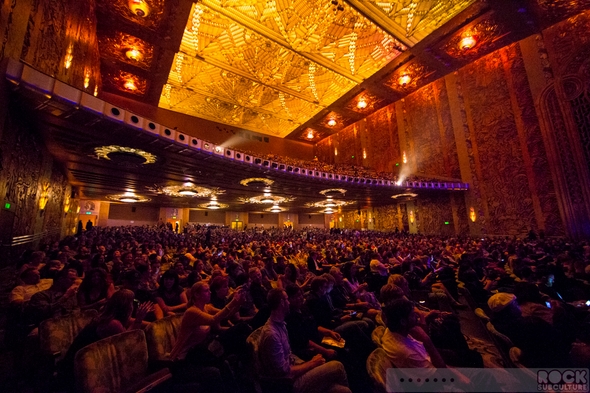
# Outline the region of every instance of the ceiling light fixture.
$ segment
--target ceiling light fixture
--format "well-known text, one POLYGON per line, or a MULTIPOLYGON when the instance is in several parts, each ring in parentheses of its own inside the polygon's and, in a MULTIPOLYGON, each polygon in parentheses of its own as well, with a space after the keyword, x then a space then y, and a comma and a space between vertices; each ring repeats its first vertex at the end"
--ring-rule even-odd
POLYGON ((185 189, 181 190, 177 193, 183 196, 196 196, 197 194, 197 192, 193 190, 189 189, 185 189))
POLYGON ((137 90, 137 87, 134 80, 130 79, 129 79, 125 82, 124 87, 125 89, 130 91, 134 91, 137 90))
POLYGON ((162 187, 158 186, 150 187, 146 187, 151 191, 160 194, 164 194, 168 196, 175 197, 213 197, 217 195, 225 192, 226 191, 217 188, 213 189, 195 185, 193 183, 187 182, 182 185, 170 186, 162 187))
POLYGON ((398 82, 402 87, 405 87, 411 82, 412 78, 407 74, 403 74, 403 75, 399 77, 398 82))
POLYGON ((106 199, 114 201, 128 203, 132 203, 147 202, 151 200, 151 199, 135 194, 132 192, 127 192, 123 194, 108 195, 107 194, 106 199))
POLYGON ((146 17, 150 14, 150 9, 146 2, 143 0, 129 0, 128 2, 128 6, 131 11, 137 16, 142 17, 146 17))
POLYGON ((327 121, 328 126, 332 127, 336 125, 337 124, 336 120, 332 118, 333 119, 328 120, 328 123, 327 121))
POLYGON ((308 139, 312 139, 314 138, 314 134, 313 131, 309 130, 311 131, 308 131, 307 136, 308 139))
POLYGON ((266 178, 248 178, 240 181, 240 184, 244 186, 251 186, 249 185, 258 186, 264 184, 265 188, 271 186, 274 182, 273 180, 266 178))
POLYGON ((143 58, 144 57, 142 53, 136 48, 131 48, 126 51, 125 54, 128 59, 136 61, 141 61, 143 58))
POLYGON ((282 210, 278 205, 274 205, 270 210, 270 211, 275 213, 282 212, 282 210))
POLYGON ((459 44, 461 50, 466 51, 471 49, 477 45, 477 38, 471 35, 466 35, 466 36, 462 38, 459 44))
POLYGON ((357 108, 361 109, 365 109, 367 107, 367 103, 364 98, 362 98, 358 101, 357 106, 357 108))

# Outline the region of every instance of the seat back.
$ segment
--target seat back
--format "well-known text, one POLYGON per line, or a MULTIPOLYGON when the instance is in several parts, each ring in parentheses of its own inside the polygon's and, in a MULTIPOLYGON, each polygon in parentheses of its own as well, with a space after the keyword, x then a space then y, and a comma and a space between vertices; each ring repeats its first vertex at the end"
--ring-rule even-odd
POLYGON ((367 359, 366 365, 368 374, 375 385, 382 393, 387 391, 386 377, 387 369, 394 367, 392 363, 389 359, 385 351, 381 348, 377 348, 371 353, 367 359))
POLYGON ((169 360, 169 355, 176 341, 178 334, 179 333, 183 315, 173 315, 153 322, 148 326, 145 332, 146 336, 149 358, 152 361, 162 361, 169 360))
POLYGON ((258 345, 260 336, 262 332, 263 327, 260 327, 252 332, 247 339, 247 343, 250 347, 253 364, 255 373, 259 376, 260 366, 260 362, 258 356, 258 345))
POLYGON ((87 325, 99 314, 96 310, 87 310, 81 312, 59 317, 51 318, 40 323, 39 330, 40 347, 43 352, 50 354, 58 354, 56 360, 62 360, 67 351, 80 331, 87 325))
POLYGON ((75 371, 77 391, 85 393, 123 392, 146 377, 148 372, 148 354, 145 333, 141 330, 133 330, 109 337, 89 345, 77 352, 75 359, 75 371))

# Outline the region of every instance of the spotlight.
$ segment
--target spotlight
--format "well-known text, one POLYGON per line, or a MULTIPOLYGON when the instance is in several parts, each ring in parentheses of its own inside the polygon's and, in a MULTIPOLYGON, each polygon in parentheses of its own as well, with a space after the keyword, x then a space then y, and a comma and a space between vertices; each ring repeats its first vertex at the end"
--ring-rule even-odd
POLYGON ((461 40, 459 45, 461 50, 467 51, 467 50, 471 49, 476 46, 477 42, 476 38, 474 36, 468 35, 461 39, 461 40))
POLYGON ((367 101, 366 103, 365 99, 360 99, 357 104, 357 108, 362 109, 366 108, 367 106, 367 101))
POLYGON ((407 74, 403 74, 398 80, 398 83, 403 87, 404 87, 411 82, 412 78, 407 74))
POLYGON ((149 7, 144 0, 129 0, 128 5, 129 9, 137 16, 141 17, 145 17, 149 15, 150 11, 149 7))

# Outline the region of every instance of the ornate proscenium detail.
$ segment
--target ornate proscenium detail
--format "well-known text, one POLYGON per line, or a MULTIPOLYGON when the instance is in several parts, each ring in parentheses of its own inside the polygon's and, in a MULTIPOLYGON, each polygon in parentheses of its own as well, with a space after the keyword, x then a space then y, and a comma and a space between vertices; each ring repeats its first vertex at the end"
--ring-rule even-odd
POLYGON ((292 201, 296 198, 290 197, 282 197, 274 195, 261 195, 257 196, 248 198, 245 197, 239 198, 239 201, 244 203, 267 204, 278 204, 292 201))
POLYGON ((147 188, 151 191, 159 194, 163 194, 174 197, 209 197, 221 194, 226 191, 218 189, 217 188, 213 189, 195 185, 191 183, 186 183, 182 185, 161 187, 157 186, 147 188))
POLYGON ((119 202, 130 203, 149 202, 151 199, 143 196, 127 192, 129 193, 120 194, 108 195, 107 194, 106 199, 113 201, 119 202))
POLYGON ((101 158, 111 160, 116 156, 124 156, 131 157, 135 156, 135 161, 144 160, 140 163, 144 165, 156 163, 157 157, 154 155, 145 151, 139 149, 128 147, 114 145, 105 146, 97 147, 94 150, 96 155, 99 159, 101 158))
POLYGON ((240 181, 240 184, 244 186, 254 185, 258 185, 271 186, 274 182, 273 180, 265 178, 248 178, 240 181))

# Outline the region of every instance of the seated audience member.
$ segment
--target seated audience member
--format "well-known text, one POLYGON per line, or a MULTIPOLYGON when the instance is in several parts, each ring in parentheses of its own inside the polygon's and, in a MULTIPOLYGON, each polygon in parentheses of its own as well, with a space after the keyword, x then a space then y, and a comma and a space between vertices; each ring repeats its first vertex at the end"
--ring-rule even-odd
POLYGON ((315 355, 310 361, 304 362, 292 355, 285 320, 289 312, 289 302, 287 294, 281 289, 272 289, 268 296, 268 302, 272 315, 264 326, 260 335, 258 346, 258 355, 263 375, 272 378, 293 378, 293 392, 300 393, 314 392, 321 393, 327 392, 336 393, 346 393, 350 392, 344 367, 341 363, 334 361, 327 362, 321 354, 315 355))
POLYGON ((124 332, 128 330, 141 329, 143 319, 153 306, 153 303, 149 302, 143 303, 138 306, 135 319, 130 317, 134 309, 134 293, 128 290, 123 289, 115 292, 106 302, 105 306, 101 313, 88 324, 75 338, 73 342, 60 365, 61 373, 64 381, 72 383, 74 378, 74 361, 76 353, 84 347, 102 339, 124 332))
POLYGON ((316 354, 320 354, 326 359, 334 359, 337 355, 336 350, 326 348, 320 345, 322 337, 330 337, 337 341, 341 339, 340 334, 334 331, 319 326, 311 314, 304 311, 304 298, 303 291, 297 285, 289 285, 286 290, 288 297, 290 307, 290 311, 288 315, 285 319, 287 326, 288 334, 292 352, 297 356, 305 360, 309 360, 316 354))
POLYGON ((76 271, 69 269, 64 269, 57 274, 52 285, 49 289, 38 292, 32 296, 25 309, 25 314, 28 321, 37 326, 40 322, 49 318, 65 315, 70 313, 77 308, 77 303, 76 294, 79 287, 74 284, 77 278, 76 271))
POLYGON ((393 365, 398 368, 437 368, 446 367, 446 364, 430 338, 422 328, 418 326, 418 316, 411 301, 402 298, 390 302, 383 307, 382 312, 382 316, 387 328, 382 338, 382 347, 387 354, 393 365))
MULTIPOLYGON (((267 257, 263 258, 264 268, 260 269, 264 280, 271 281, 277 281, 278 279, 278 275, 274 267, 274 261, 272 256, 265 256, 267 257)), ((281 257, 277 257, 277 262, 279 258, 283 260, 285 259, 281 255, 281 257)))
POLYGON ((103 269, 99 268, 95 268, 87 272, 79 287, 77 295, 78 306, 83 310, 88 309, 94 309, 99 310, 112 295, 115 291, 114 285, 108 280, 107 272, 103 269))
POLYGON ((252 298, 255 306, 259 310, 266 307, 267 297, 268 293, 268 289, 263 285, 263 277, 262 273, 260 269, 256 267, 249 268, 249 276, 250 280, 249 291, 252 298))
POLYGON ((35 293, 49 289, 52 285, 53 281, 52 279, 41 279, 38 269, 34 267, 29 267, 24 269, 19 277, 23 284, 17 286, 11 291, 10 300, 11 305, 16 306, 22 306, 28 302, 35 293))
POLYGON ((370 260, 370 271, 367 276, 366 279, 368 286, 367 290, 374 293, 380 293, 381 288, 387 283, 389 273, 388 272, 387 266, 382 263, 376 259, 370 260))
POLYGON ((349 286, 345 284, 344 275, 338 267, 332 267, 329 274, 334 280, 332 292, 331 290, 330 295, 333 305, 337 308, 346 309, 362 310, 366 316, 372 319, 378 314, 378 310, 380 306, 376 298, 372 295, 372 301, 365 301, 370 293, 365 293, 364 299, 360 299, 360 297, 355 296, 358 292, 358 291, 354 294, 349 290, 349 286))
POLYGON ((177 274, 173 271, 168 270, 163 274, 160 280, 160 284, 154 295, 154 299, 158 306, 154 311, 157 319, 160 319, 166 316, 173 315, 177 313, 183 312, 186 308, 188 301, 185 291, 179 284, 179 279, 177 274))
POLYGON ((184 361, 191 363, 203 365, 203 363, 213 359, 208 347, 212 338, 211 334, 213 329, 218 328, 219 324, 233 315, 237 312, 243 301, 243 296, 239 290, 231 301, 220 310, 215 308, 210 305, 211 293, 208 284, 201 282, 197 282, 190 288, 190 297, 187 310, 184 315, 176 342, 170 354, 171 361, 184 361))
POLYGON ((525 366, 534 368, 543 367, 567 367, 569 363, 568 354, 571 348, 571 342, 548 323, 539 317, 523 317, 515 295, 501 292, 492 296, 488 301, 488 306, 492 312, 491 321, 495 328, 510 339, 514 345, 522 350, 522 356, 520 360, 525 366))
POLYGON ((60 260, 51 260, 39 271, 43 279, 53 279, 55 276, 63 267, 64 266, 60 260))

